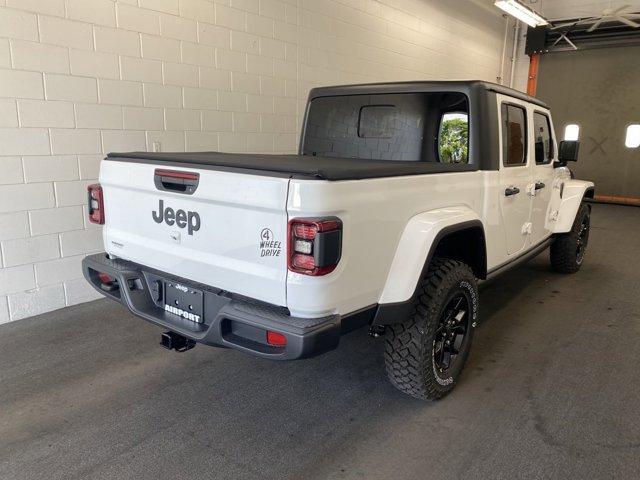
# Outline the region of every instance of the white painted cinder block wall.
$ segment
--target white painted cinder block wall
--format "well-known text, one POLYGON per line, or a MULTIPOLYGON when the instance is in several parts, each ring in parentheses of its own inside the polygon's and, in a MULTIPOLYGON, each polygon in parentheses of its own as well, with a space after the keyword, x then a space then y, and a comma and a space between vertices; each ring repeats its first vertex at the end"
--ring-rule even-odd
POLYGON ((0 324, 97 298, 81 276, 80 262, 84 255, 102 250, 100 229, 87 223, 85 210, 86 186, 96 180, 101 159, 107 151, 150 150, 157 141, 162 151, 205 150, 256 152, 294 152, 306 96, 312 86, 361 82, 424 79, 484 79, 494 81, 499 71, 504 21, 488 2, 479 0, 119 0, 0 0, 0 324))

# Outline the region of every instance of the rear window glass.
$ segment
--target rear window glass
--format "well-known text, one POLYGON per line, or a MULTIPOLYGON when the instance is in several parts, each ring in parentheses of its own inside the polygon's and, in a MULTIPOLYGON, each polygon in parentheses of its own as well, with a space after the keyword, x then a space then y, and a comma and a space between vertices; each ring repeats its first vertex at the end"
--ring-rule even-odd
POLYGON ((534 112, 534 127, 535 149, 535 159, 537 164, 545 164, 551 162, 554 155, 551 128, 548 116, 538 112, 534 112))
MULTIPOLYGON (((455 139, 465 143, 459 146, 455 157, 442 155, 441 134, 443 116, 452 111, 460 118, 468 116, 468 104, 466 95, 458 92, 414 93, 338 96, 316 98, 310 103, 304 137, 303 154, 323 156, 368 159, 454 163, 468 163, 468 132, 457 134, 455 139)), ((468 130, 468 121, 463 127, 468 130)))
POLYGON ((502 140, 503 160, 504 166, 518 166, 527 164, 527 147, 526 112, 524 108, 517 106, 503 103, 501 108, 502 116, 502 140))
POLYGON ((397 116, 396 107, 392 105, 369 105, 361 107, 360 112, 360 116, 358 124, 358 136, 362 138, 390 138, 394 136, 396 128, 396 120, 397 116))

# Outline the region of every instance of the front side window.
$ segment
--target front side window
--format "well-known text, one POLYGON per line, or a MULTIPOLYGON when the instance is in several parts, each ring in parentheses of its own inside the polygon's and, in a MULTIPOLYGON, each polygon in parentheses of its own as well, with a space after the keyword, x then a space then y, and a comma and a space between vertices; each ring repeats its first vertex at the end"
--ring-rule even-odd
POLYGON ((534 115, 534 131, 535 153, 535 160, 537 164, 547 164, 552 160, 554 155, 553 148, 553 144, 549 119, 545 114, 536 112, 534 115))
POLYGON ((502 122, 502 141, 503 163, 506 166, 515 166, 526 165, 527 161, 526 153, 527 149, 526 134, 527 136, 526 123, 526 112, 524 108, 517 106, 503 103, 501 108, 502 122))
POLYGON ((468 163, 469 159, 468 152, 469 148, 468 133, 469 122, 468 121, 468 114, 464 112, 450 112, 442 115, 440 125, 438 140, 438 151, 440 162, 445 163, 468 163))

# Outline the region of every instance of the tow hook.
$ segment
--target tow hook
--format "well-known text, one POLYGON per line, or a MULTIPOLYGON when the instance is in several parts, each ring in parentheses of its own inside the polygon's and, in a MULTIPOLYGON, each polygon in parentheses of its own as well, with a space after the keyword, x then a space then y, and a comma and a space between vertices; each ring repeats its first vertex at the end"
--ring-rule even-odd
POLYGON ((196 342, 195 341, 173 332, 167 331, 169 332, 164 332, 161 336, 161 340, 160 344, 165 348, 169 350, 174 349, 178 352, 184 352, 196 346, 196 342))
POLYGON ((387 328, 383 325, 374 325, 376 326, 371 326, 369 330, 369 335, 374 338, 378 338, 384 335, 387 328))

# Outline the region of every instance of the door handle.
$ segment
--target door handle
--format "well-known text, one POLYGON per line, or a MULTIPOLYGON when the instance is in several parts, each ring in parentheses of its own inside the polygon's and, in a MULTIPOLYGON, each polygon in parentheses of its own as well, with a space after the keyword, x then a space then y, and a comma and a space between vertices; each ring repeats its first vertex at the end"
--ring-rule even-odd
POLYGON ((535 184, 535 190, 539 190, 545 188, 546 184, 541 181, 537 181, 535 184))
POLYGON ((510 196, 518 194, 520 191, 521 190, 517 187, 511 186, 505 189, 505 196, 510 196))

